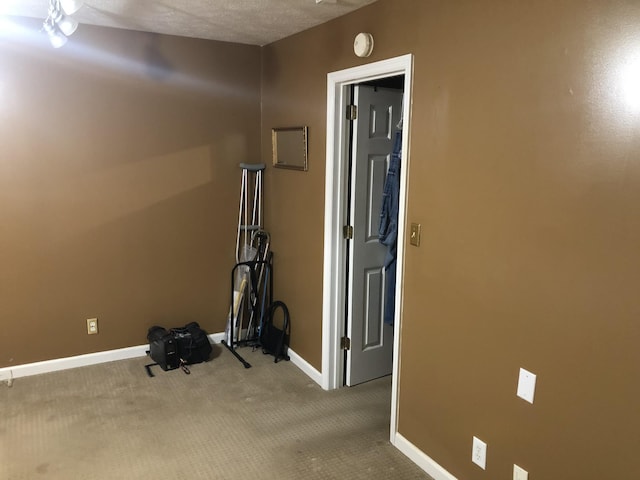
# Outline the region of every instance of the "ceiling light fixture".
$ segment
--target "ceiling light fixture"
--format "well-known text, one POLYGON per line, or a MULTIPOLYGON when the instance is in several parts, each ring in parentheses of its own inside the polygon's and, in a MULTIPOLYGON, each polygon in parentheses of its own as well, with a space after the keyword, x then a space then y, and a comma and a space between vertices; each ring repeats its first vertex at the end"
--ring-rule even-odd
POLYGON ((60 0, 59 3, 66 14, 71 15, 77 12, 84 4, 84 0, 60 0))
POLYGON ((43 24, 43 29, 47 34, 51 43, 54 48, 59 48, 66 44, 68 36, 72 35, 76 30, 78 26, 78 22, 73 18, 70 15, 78 11, 83 6, 83 0, 49 0, 48 15, 43 24))
POLYGON ((44 23, 43 26, 44 31, 46 32, 49 38, 51 45, 55 48, 59 48, 63 46, 67 43, 68 39, 61 30, 55 23, 52 19, 47 18, 44 23))

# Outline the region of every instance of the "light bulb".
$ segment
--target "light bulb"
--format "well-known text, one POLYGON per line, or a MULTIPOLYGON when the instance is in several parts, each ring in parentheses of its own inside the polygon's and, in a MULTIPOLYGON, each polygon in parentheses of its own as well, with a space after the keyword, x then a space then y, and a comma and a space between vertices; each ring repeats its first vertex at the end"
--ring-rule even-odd
POLYGON ((83 6, 84 2, 83 0, 60 0, 61 7, 67 15, 73 14, 79 10, 83 6))
POLYGON ((66 36, 56 26, 46 22, 43 26, 45 31, 49 38, 51 45, 55 48, 59 48, 65 45, 68 40, 66 36))
POLYGON ((75 32, 78 26, 78 22, 73 18, 61 12, 54 21, 60 29, 64 35, 69 36, 75 32))

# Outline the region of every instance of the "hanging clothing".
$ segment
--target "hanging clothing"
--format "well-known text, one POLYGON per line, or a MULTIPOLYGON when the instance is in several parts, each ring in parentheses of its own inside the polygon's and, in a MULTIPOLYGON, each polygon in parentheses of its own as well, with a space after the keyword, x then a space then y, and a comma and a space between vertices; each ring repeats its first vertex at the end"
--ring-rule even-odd
POLYGON ((379 242, 388 247, 384 263, 386 279, 384 297, 384 324, 393 325, 395 309, 396 271, 399 201, 400 179, 400 170, 402 139, 402 130, 397 130, 395 137, 393 150, 384 186, 379 228, 379 242))

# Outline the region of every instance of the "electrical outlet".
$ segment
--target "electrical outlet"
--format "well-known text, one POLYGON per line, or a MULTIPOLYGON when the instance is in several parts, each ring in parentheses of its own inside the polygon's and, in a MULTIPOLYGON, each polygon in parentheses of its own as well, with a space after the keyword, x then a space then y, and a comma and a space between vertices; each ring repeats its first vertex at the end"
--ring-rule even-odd
POLYGON ((91 335, 92 334, 98 334, 98 319, 96 318, 89 318, 91 319, 87 319, 87 333, 91 335))
POLYGON ((481 469, 486 469, 486 464, 487 444, 481 440, 474 436, 473 439, 472 455, 472 459, 473 463, 477 464, 481 469))
POLYGON ((513 476, 513 480, 528 480, 528 472, 520 467, 518 465, 514 464, 513 476))

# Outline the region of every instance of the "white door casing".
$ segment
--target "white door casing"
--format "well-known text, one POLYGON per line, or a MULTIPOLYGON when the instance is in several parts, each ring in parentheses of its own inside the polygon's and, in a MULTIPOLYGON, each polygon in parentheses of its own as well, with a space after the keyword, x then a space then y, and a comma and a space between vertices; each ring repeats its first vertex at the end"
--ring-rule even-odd
POLYGON ((393 326, 384 323, 384 305, 385 277, 384 262, 387 252, 387 247, 379 243, 379 224, 384 184, 390 161, 395 136, 401 117, 402 91, 362 85, 357 85, 354 89, 353 103, 357 106, 357 116, 353 124, 350 219, 353 226, 353 237, 349 251, 349 267, 347 311, 347 334, 351 341, 346 360, 346 385, 351 386, 391 374, 393 366, 393 326))
POLYGON ((344 135, 346 119, 344 113, 346 109, 348 97, 346 90, 348 85, 391 76, 404 75, 403 128, 404 133, 402 141, 403 160, 400 178, 400 186, 398 232, 398 254, 394 334, 392 396, 390 431, 390 440, 395 445, 397 430, 398 376, 400 370, 402 311, 402 286, 406 221, 407 176, 410 166, 410 153, 408 149, 410 138, 410 113, 413 71, 413 54, 398 57, 327 74, 327 127, 325 195, 325 209, 323 287, 322 387, 327 390, 339 388, 343 382, 343 356, 340 347, 340 339, 344 331, 345 274, 346 250, 342 234, 345 219, 346 191, 346 167, 345 154, 348 142, 344 135))

